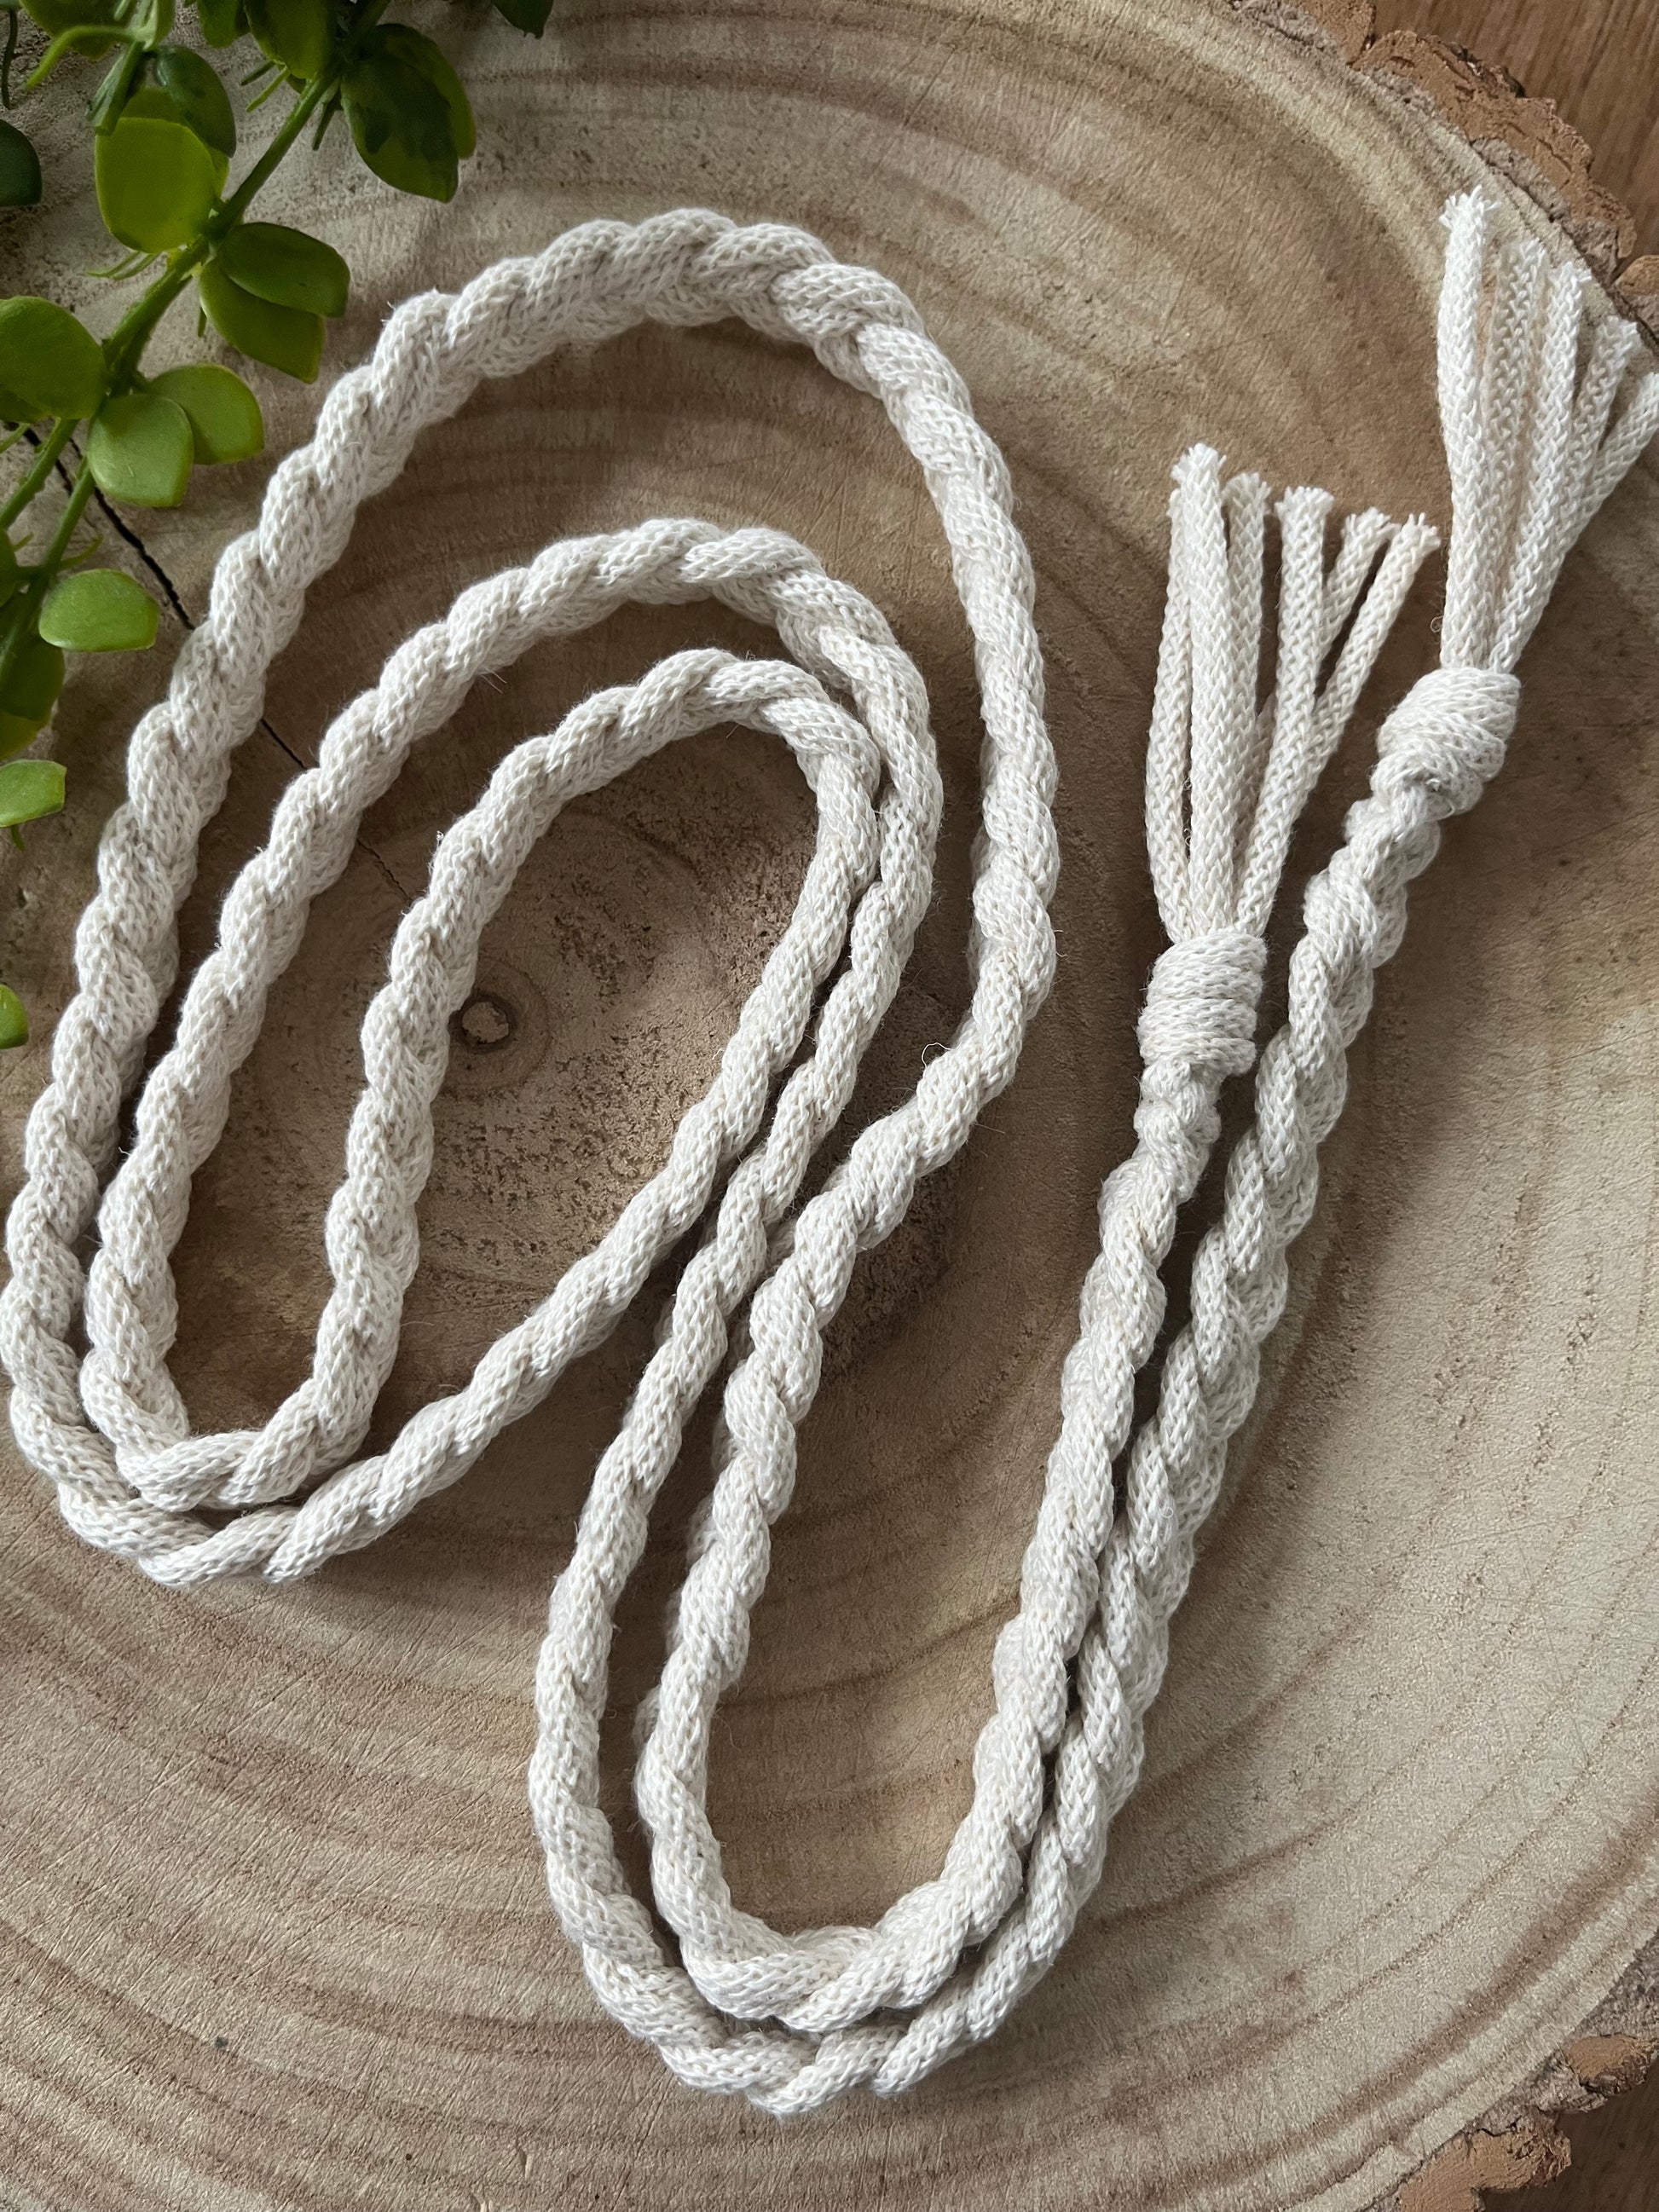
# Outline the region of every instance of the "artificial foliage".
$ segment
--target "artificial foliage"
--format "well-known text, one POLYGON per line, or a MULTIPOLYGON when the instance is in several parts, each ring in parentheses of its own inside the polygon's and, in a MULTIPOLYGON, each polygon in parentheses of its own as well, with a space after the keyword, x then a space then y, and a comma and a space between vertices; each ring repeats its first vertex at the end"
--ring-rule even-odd
MULTIPOLYGON (((31 295, 0 300, 0 448, 21 447, 26 463, 0 507, 0 825, 19 840, 21 826, 63 807, 63 767, 27 754, 50 719, 64 678, 66 653, 142 650, 155 641, 158 608, 125 571, 94 565, 100 544, 85 526, 94 494, 129 507, 175 507, 185 497, 194 469, 252 459, 264 447, 258 397, 237 372, 213 359, 145 374, 145 352, 167 310, 193 293, 199 331, 260 365, 309 383, 319 374, 329 323, 346 310, 350 271, 335 247, 302 230, 251 217, 257 195, 297 148, 319 146, 337 117, 363 162, 386 185, 441 202, 452 198, 477 136, 465 88, 436 41, 410 26, 382 20, 390 0, 191 0, 194 43, 171 0, 29 0, 26 11, 50 40, 25 89, 50 98, 95 64, 87 104, 91 173, 113 252, 99 276, 138 289, 101 339, 59 303, 31 295), (258 155, 237 175, 239 94, 246 110, 286 97, 289 112, 258 155)), ((41 166, 26 130, 27 100, 0 121, 0 209, 33 209, 42 198, 41 166)), ((12 111, 19 8, 0 1, 0 100, 12 111)), ((551 0, 493 0, 515 28, 539 37, 551 0)), ((27 1015, 13 990, 0 983, 0 1048, 25 1041, 27 1015)))

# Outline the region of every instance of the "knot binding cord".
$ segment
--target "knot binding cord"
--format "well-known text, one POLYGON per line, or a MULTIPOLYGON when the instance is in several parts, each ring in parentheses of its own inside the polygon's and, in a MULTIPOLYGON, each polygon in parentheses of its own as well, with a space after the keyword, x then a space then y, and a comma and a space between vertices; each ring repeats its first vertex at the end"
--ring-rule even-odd
POLYGON ((1435 537, 1425 522, 1351 518, 1327 562, 1328 495, 1298 489, 1279 500, 1276 641, 1263 654, 1269 489, 1196 447, 1174 471, 1170 592, 1147 753, 1147 845, 1169 944, 1146 992, 1133 1153, 1109 1179, 1017 1613, 999 1638, 971 1804, 939 1871, 869 1927, 780 1934, 734 1905, 705 1807, 712 1717, 741 1667, 830 1321, 854 1270, 1006 1082, 1053 975, 1054 787, 1026 550, 1012 521, 1006 467, 904 296, 799 232, 684 210, 635 227, 597 222, 392 315, 373 357, 325 400, 314 441, 275 471, 257 529, 228 549, 165 701, 141 720, 76 945, 80 991, 58 1025, 50 1085, 31 1114, 0 1323, 17 1437, 82 1537, 177 1586, 245 1571, 286 1581, 373 1539, 465 1469, 612 1326, 676 1241, 704 1224, 581 1514, 538 1662, 530 1797, 553 1901, 601 2002, 685 2081, 796 2112, 859 2084, 897 2092, 994 2029, 1056 1956, 1101 1873, 1110 1820, 1133 1786, 1174 1612, 1285 1290, 1285 1251, 1307 1219, 1376 968, 1400 942, 1407 885, 1501 763, 1519 696, 1513 670, 1571 543, 1659 422, 1659 377, 1629 377, 1636 333, 1607 315, 1585 333, 1582 277, 1529 240, 1495 245, 1484 202, 1454 200, 1439 331, 1441 405, 1454 492, 1442 659, 1386 720, 1370 782, 1328 867, 1308 886, 1285 1020, 1255 1069, 1255 1118, 1228 1159, 1222 1217, 1198 1247, 1187 1325, 1165 1349, 1155 1412, 1133 1431, 1134 1385, 1163 1326, 1162 1262, 1218 1135, 1220 1087, 1251 1067, 1264 939, 1292 830, 1435 537), (119 1113, 176 972, 176 917, 270 665, 365 500, 399 471, 419 430, 562 343, 737 314, 879 398, 928 481, 976 647, 986 734, 967 1015, 904 1103, 862 1131, 819 1194, 797 1206, 811 1158, 845 1107, 929 896, 941 795, 921 682, 878 611, 781 534, 675 520, 571 541, 460 595, 337 720, 231 891, 112 1176, 119 1113), (453 1012, 471 988, 481 933, 558 808, 684 734, 727 720, 779 736, 817 795, 818 838, 797 908, 661 1170, 458 1394, 422 1407, 384 1453, 354 1460, 396 1350, 453 1012), (343 869, 362 815, 481 675, 623 605, 706 596, 775 627, 793 663, 682 653, 508 753, 478 804, 443 836, 362 1030, 366 1074, 325 1234, 333 1281, 311 1375, 260 1431, 196 1435, 166 1367, 179 1322, 170 1257, 274 982, 297 950, 312 899, 343 869), (691 1411, 727 1358, 713 1491, 696 1516, 661 1681, 641 1710, 636 1784, 659 1920, 629 1891, 599 1796, 611 1623, 691 1411))

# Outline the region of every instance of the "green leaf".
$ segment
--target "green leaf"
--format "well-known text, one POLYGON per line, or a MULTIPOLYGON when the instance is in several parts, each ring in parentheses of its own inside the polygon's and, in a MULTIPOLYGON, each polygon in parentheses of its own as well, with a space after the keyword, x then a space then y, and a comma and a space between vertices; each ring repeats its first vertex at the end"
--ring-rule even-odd
POLYGON ((159 611, 154 600, 133 580, 118 569, 84 570, 61 579, 48 593, 40 610, 38 624, 41 636, 59 647, 85 652, 145 649, 155 641, 159 611))
POLYGON ((194 51, 177 46, 161 46, 146 56, 144 76, 127 101, 122 113, 130 116, 145 115, 179 123, 228 160, 236 150, 235 121, 227 90, 210 63, 194 51))
POLYGON ((148 252, 161 252, 192 241, 201 230, 216 199, 224 174, 223 161, 191 130, 179 122, 125 112, 112 131, 95 138, 94 175, 100 211, 111 233, 124 244, 148 252))
POLYGON ((229 232, 217 248, 217 259, 231 278, 245 290, 268 302, 335 318, 345 313, 350 276, 344 260, 333 247, 297 229, 270 222, 241 223, 229 232))
POLYGON ((32 422, 48 411, 22 399, 16 394, 0 386, 0 419, 14 424, 32 422))
POLYGON ((210 322, 226 341, 251 357, 307 383, 314 380, 319 368, 324 332, 322 318, 315 313, 262 301, 236 284, 216 260, 207 263, 198 274, 198 288, 202 305, 210 322))
POLYGON ((166 371, 151 380, 149 389, 180 406, 191 423, 197 464, 229 463, 256 457, 264 448, 264 426, 257 398, 245 382, 230 369, 216 363, 199 363, 166 371))
MULTIPOLYGON (((49 38, 56 38, 69 29, 88 25, 113 24, 116 19, 116 0, 28 0, 27 11, 49 38)), ((95 53, 107 51, 107 44, 95 48, 82 47, 81 52, 95 53)))
POLYGON ((8 758, 27 747, 40 733, 40 723, 0 710, 0 759, 8 758))
POLYGON ((371 52, 379 51, 410 65, 428 80, 444 100, 449 112, 451 143, 459 159, 465 160, 474 152, 477 139, 476 126, 467 95, 458 76, 439 46, 431 39, 406 25, 386 25, 372 33, 371 52))
POLYGON ((65 771, 60 763, 30 759, 12 761, 0 767, 0 829, 9 828, 60 811, 64 802, 65 771))
POLYGON ((310 80, 320 75, 329 61, 332 38, 332 17, 329 0, 243 0, 252 32, 264 51, 297 76, 310 80))
POLYGON ((0 759, 8 760, 27 748, 40 735, 41 725, 9 714, 0 709, 0 759))
POLYGON ((15 550, 8 534, 0 531, 0 605, 3 605, 15 590, 21 580, 21 573, 17 561, 15 550))
POLYGON ((7 406, 16 398, 30 411, 12 420, 35 420, 48 415, 78 418, 94 413, 104 389, 105 370, 101 349, 75 317, 48 300, 27 295, 0 301, 0 382, 8 392, 7 406))
POLYGON ((59 36, 64 31, 85 25, 111 23, 115 21, 115 0, 27 0, 27 12, 49 37, 59 36))
POLYGON ((38 204, 42 196, 42 180, 39 160, 32 143, 21 131, 8 121, 0 118, 0 207, 27 207, 38 204))
POLYGON ((204 40, 210 48, 220 49, 231 46, 245 32, 247 27, 240 0, 196 0, 197 15, 204 40))
POLYGON ((183 410, 169 398, 147 391, 107 400, 94 420, 88 441, 87 458, 94 482, 106 495, 131 504, 153 507, 178 506, 184 495, 194 456, 191 426, 183 410))
POLYGON ((389 54, 371 53, 346 70, 342 83, 344 107, 356 149, 370 171, 398 190, 443 202, 453 198, 459 177, 448 104, 430 81, 412 65, 389 54))
POLYGON ((9 988, 0 983, 0 1049, 12 1048, 27 1042, 29 1035, 27 1015, 21 1001, 9 988))
POLYGON ((62 687, 64 668, 63 652, 33 634, 27 638, 0 690, 0 710, 34 726, 45 723, 62 687))
POLYGON ((493 3, 502 17, 516 28, 538 39, 542 36, 551 12, 551 0, 493 0, 493 3))

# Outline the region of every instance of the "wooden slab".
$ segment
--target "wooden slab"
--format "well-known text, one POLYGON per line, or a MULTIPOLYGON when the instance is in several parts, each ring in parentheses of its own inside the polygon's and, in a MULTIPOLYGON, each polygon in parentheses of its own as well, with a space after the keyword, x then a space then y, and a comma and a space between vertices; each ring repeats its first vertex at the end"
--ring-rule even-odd
MULTIPOLYGON (((647 1316, 569 1376, 459 1487, 310 1586, 171 1596, 78 1547, 7 1447, 0 1677, 10 1783, 0 2054, 0 2168, 19 2207, 54 2212, 1135 2206, 1139 2212, 1357 2212, 1547 2060, 1618 1980, 1659 1920, 1659 1383, 1652 1304, 1659 860, 1659 476, 1648 463, 1571 562, 1528 664, 1513 763, 1414 900, 1413 927, 1356 1060, 1291 1308, 1177 1626, 1170 1680, 1150 1725, 1146 1780, 1121 1820, 1103 1888, 1058 1969, 992 2046, 893 2106, 856 2101, 785 2127, 679 2090, 592 2003, 547 1907, 523 1794, 530 1670, 572 1517, 648 1340, 647 1316)), ((993 1641, 1013 1601, 1089 1248, 1094 1192, 1125 1148, 1135 1073, 1131 1033, 1157 939, 1139 824, 1169 469, 1201 434, 1278 480, 1327 484, 1344 507, 1447 503, 1431 392, 1439 204, 1483 173, 1475 156, 1337 55, 1298 46, 1214 0, 786 1, 574 16, 538 48, 500 30, 450 32, 478 106, 481 152, 448 210, 398 201, 334 144, 269 211, 309 222, 348 252, 357 301, 331 365, 361 357, 385 305, 599 213, 633 216, 690 200, 799 222, 902 283, 971 385, 1010 459, 1037 579, 1062 775, 1060 981, 1011 1090, 909 1222, 860 1272, 775 1547, 743 1689, 726 1706, 714 1765, 717 1821, 739 1899, 785 1922, 867 1916, 936 1865, 968 1796, 993 1641)), ((977 699, 939 536, 915 471, 869 402, 730 326, 655 330, 483 393, 367 514, 272 683, 185 917, 187 958, 210 942, 216 902, 329 716, 458 586, 555 535, 685 510, 794 531, 870 592, 918 657, 933 692, 950 806, 940 893, 861 1095, 859 1119, 911 1085, 964 1000, 966 848, 976 818, 977 699)), ((779 927, 805 864, 809 814, 792 771, 758 739, 710 736, 562 822, 486 939, 473 1042, 458 1046, 441 1106, 424 1258, 378 1432, 453 1386, 611 1217, 660 1155, 779 927)), ((179 1374, 204 1425, 258 1419, 303 1371, 325 1288, 320 1223, 358 1079, 356 1024, 441 826, 477 792, 500 751, 665 650, 698 639, 764 640, 704 608, 618 618, 594 638, 537 653, 431 739, 321 903, 200 1181, 180 1267, 179 1374)), ((160 687, 162 656, 79 671, 59 716, 75 803, 61 823, 33 830, 7 916, 4 971, 44 1013, 61 1002, 98 819, 136 707, 160 687)), ((218 472, 176 515, 143 518, 143 550, 187 618, 200 614, 215 550, 253 511, 263 466, 218 472)), ((623 1805, 627 1715, 659 1654, 662 1604, 706 1461, 700 1431, 626 1614, 612 1798, 623 1805)), ((1431 651, 1431 589, 1389 657, 1298 852, 1297 878, 1322 862, 1376 716, 1431 651)), ((9 1174, 44 1053, 11 1056, 0 1078, 9 1174)), ((315 394, 270 390, 274 452, 306 434, 315 394)))

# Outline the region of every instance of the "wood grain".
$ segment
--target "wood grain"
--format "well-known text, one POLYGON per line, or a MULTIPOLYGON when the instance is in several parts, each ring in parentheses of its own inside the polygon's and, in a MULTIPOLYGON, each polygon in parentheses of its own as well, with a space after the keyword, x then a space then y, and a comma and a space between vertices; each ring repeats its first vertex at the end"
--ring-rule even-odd
POLYGON ((1419 31, 1454 42, 1511 74, 1532 97, 1551 100, 1592 149, 1594 173, 1600 184, 1627 205, 1635 221, 1638 252, 1659 250, 1659 12, 1649 0, 1582 0, 1570 7, 1552 0, 1376 0, 1376 28, 1381 32, 1419 31))
MULTIPOLYGON (((1648 464, 1571 564, 1528 665, 1514 764, 1423 886, 1406 949, 1386 975, 1255 1418, 1231 1470, 1102 1893, 1052 1978, 995 2045, 893 2106, 853 2104, 790 2128, 682 2093, 597 2014, 543 1897, 522 1798, 537 1625, 590 1468, 638 1368, 644 1316, 574 1374, 458 1488, 371 1550, 288 1592, 170 1596, 76 1547, 15 1462, 0 1498, 0 1677, 14 1772, 0 2001, 0 2170, 21 2212, 1124 2204, 1184 2212, 1348 2212, 1390 2189, 1549 2058, 1605 1996, 1659 1920, 1650 1294, 1659 933, 1659 477, 1648 464)), ((1336 57, 1273 37, 1219 4, 606 8, 528 51, 503 31, 468 34, 482 151, 455 205, 411 208, 355 171, 337 146, 271 212, 318 222, 359 273, 336 353, 359 356, 385 302, 597 214, 695 200, 804 222, 905 284, 966 376, 1009 458, 1038 580, 1062 777, 1060 980, 1016 1081, 914 1220, 861 1273, 805 1439, 799 1499, 718 1741, 714 1794, 738 1894, 787 1921, 876 1912, 938 1861, 968 1790, 991 1646, 1012 1602, 1086 1259, 1094 1191, 1125 1147, 1137 996, 1155 945, 1138 788, 1161 599, 1167 468, 1197 434, 1279 480, 1328 483, 1343 505, 1444 515, 1431 363, 1444 191, 1482 173, 1467 147, 1336 57)), ((657 511, 767 520, 805 538, 890 611, 934 698, 947 772, 946 861, 934 910, 854 1120, 912 1084, 964 1000, 966 849, 977 808, 972 666, 932 516, 886 424, 805 359, 732 330, 642 332, 482 393, 368 512, 281 663, 184 919, 187 962, 209 942, 216 899, 331 713, 463 582, 551 535, 657 511)), ((382 1432, 446 1388, 588 1241, 661 1152, 793 898, 808 833, 803 795, 758 740, 709 738, 571 811, 532 860, 486 942, 476 1023, 441 1102, 423 1264, 382 1432)), ((692 639, 752 637, 706 609, 619 618, 594 637, 530 657, 431 741, 366 825, 361 850, 275 997, 219 1154, 200 1178, 180 1268, 179 1374, 203 1424, 257 1419, 302 1371, 324 1285, 323 1210, 357 1082, 356 1024, 434 839, 503 749, 590 689, 692 639)), ((14 865, 5 969, 42 1007, 61 1003, 99 805, 159 659, 80 671, 60 717, 77 807, 14 865)), ((143 552, 188 620, 262 471, 221 471, 178 514, 144 519, 143 552)), ((701 1432, 669 1498, 617 1668, 610 1774, 623 1800, 628 1711, 659 1653, 701 1432)), ((1370 727, 1425 659, 1431 594, 1391 654, 1298 855, 1300 873, 1335 836, 1370 727)), ((9 1174, 22 1106, 43 1073, 38 1048, 0 1066, 9 1174)), ((273 389, 274 451, 299 441, 315 396, 273 389)))

